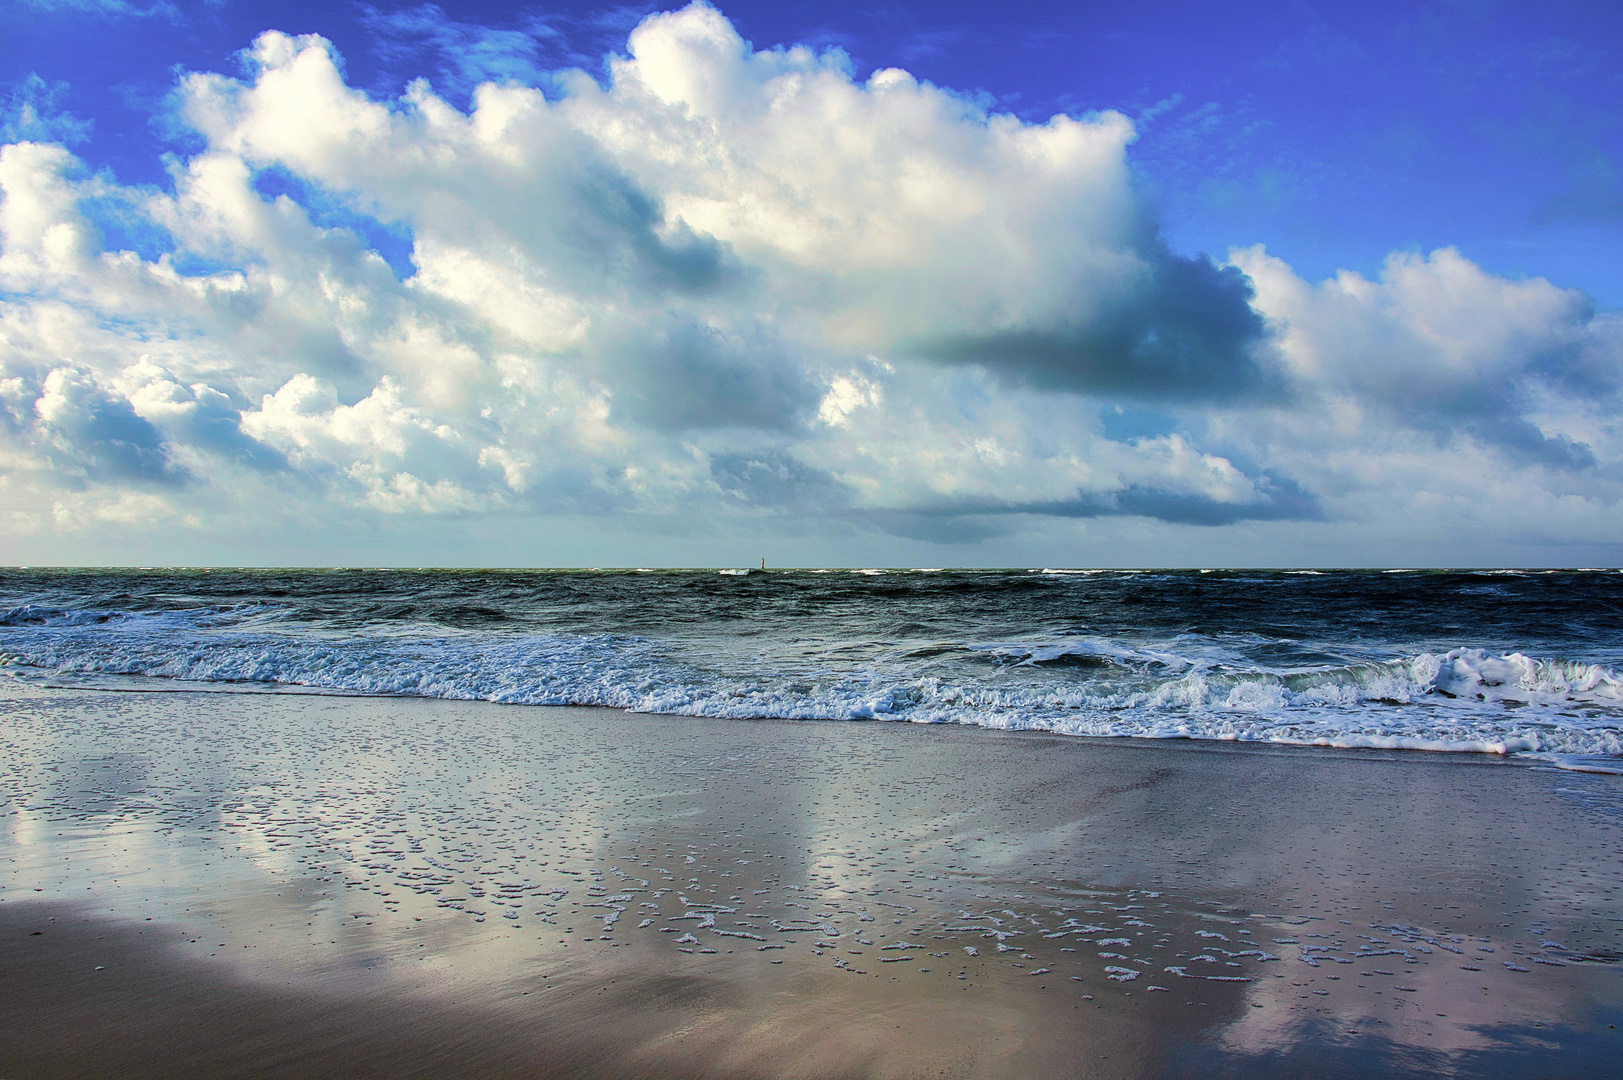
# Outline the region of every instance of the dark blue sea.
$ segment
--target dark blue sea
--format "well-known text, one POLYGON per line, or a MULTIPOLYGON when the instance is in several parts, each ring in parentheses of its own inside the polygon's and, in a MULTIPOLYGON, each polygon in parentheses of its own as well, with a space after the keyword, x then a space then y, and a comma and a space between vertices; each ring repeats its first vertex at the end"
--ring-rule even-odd
POLYGON ((1529 755, 1571 768, 1623 771, 1623 574, 1616 571, 1105 571, 1035 569, 1000 570, 236 570, 8 570, 0 574, 0 662, 11 677, 57 684, 246 692, 311 692, 479 699, 516 705, 591 705, 703 717, 906 722, 1042 730, 1075 735, 1187 738, 1529 755))

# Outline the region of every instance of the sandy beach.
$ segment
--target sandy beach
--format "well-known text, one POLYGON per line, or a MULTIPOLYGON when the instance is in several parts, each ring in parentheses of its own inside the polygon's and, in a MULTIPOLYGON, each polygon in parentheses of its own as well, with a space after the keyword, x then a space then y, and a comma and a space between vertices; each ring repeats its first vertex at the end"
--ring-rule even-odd
POLYGON ((1173 741, 1107 740, 877 722, 726 721, 444 700, 52 689, 11 681, 0 690, 5 802, 0 806, 0 1076, 1088 1076, 1601 1076, 1615 1070, 1623 1008, 1622 777, 1560 771, 1492 757, 1173 741))

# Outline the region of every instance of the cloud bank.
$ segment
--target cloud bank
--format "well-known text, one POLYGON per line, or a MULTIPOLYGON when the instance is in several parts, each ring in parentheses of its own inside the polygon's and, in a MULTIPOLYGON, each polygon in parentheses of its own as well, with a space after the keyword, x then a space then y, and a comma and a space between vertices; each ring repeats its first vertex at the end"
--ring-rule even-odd
MULTIPOLYGON (((379 101, 346 84, 340 59, 325 40, 266 32, 245 52, 242 76, 195 72, 178 80, 169 117, 192 134, 165 190, 128 187, 90 169, 35 119, 0 150, 0 532, 83 535, 109 524, 185 535, 371 519, 591 518, 755 522, 768 529, 869 531, 950 543, 1098 519, 1282 529, 1315 522, 1490 531, 1507 541, 1607 543, 1620 532, 1619 380, 1623 325, 1569 289, 1491 276, 1454 250, 1394 254, 1374 281, 1349 272, 1313 285, 1258 246, 1214 259, 1169 251, 1132 182, 1129 119, 1111 111, 1028 124, 892 67, 859 82, 839 50, 751 49, 718 10, 697 4, 644 19, 598 80, 577 69, 482 83, 464 113, 419 79, 399 100, 379 101)), ((444 54, 468 33, 426 6, 411 27, 444 54)))

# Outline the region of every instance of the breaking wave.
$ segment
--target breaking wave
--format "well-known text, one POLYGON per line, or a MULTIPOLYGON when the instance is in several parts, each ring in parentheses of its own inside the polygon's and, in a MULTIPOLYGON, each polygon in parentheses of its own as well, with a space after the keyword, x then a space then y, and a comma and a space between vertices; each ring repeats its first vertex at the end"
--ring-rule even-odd
POLYGON ((1240 740, 1342 747, 1521 753, 1566 765, 1611 771, 1606 759, 1623 759, 1623 676, 1605 665, 1467 647, 1367 662, 1268 668, 1207 640, 1146 644, 1072 635, 1004 643, 850 644, 855 659, 835 664, 836 647, 797 654, 742 651, 737 641, 677 642, 627 633, 324 633, 280 626, 274 604, 239 604, 181 611, 141 612, 18 606, 0 616, 0 659, 14 675, 69 681, 112 677, 167 680, 200 688, 247 691, 286 688, 368 695, 403 695, 542 705, 586 705, 719 718, 860 719, 962 724, 1005 730, 1040 730, 1072 735, 1240 740))

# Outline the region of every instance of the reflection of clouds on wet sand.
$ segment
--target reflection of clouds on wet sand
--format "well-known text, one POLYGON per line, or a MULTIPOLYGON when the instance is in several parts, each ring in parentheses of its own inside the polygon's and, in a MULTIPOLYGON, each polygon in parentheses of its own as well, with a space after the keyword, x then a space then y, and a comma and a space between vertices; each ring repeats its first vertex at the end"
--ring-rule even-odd
POLYGON ((1593 857, 1617 804, 1615 778, 1546 774, 1390 755, 1119 744, 886 725, 726 722, 422 700, 64 692, 12 687, 0 701, 6 742, 26 748, 7 777, 6 901, 73 903, 89 917, 152 928, 172 957, 250 984, 289 986, 327 995, 377 991, 555 1016, 588 997, 643 1016, 637 1042, 651 1055, 676 1052, 673 1032, 709 1031, 714 1052, 756 1069, 842 1014, 855 1042, 880 1055, 881 1017, 906 1017, 910 1041, 932 1030, 947 1057, 998 1032, 1011 1057, 975 1059, 984 1072, 1017 1074, 1041 1040, 1056 1054, 1108 1054, 1125 1069, 1147 1023, 1164 1044, 1206 1043, 1243 1056, 1369 1042, 1446 1056, 1492 1048, 1508 1024, 1582 1030, 1596 1007, 1619 1001, 1610 934, 1619 864, 1593 857), (702 1023, 686 1003, 653 1023, 675 986, 705 986, 702 1023))

